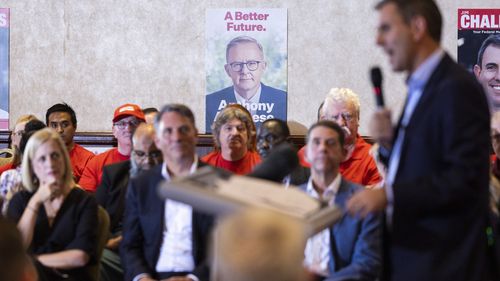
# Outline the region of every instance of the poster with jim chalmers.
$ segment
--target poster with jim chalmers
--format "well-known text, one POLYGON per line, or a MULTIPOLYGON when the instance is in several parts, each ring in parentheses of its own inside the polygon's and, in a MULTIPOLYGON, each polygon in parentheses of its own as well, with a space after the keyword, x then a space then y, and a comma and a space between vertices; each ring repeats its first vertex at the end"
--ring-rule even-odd
POLYGON ((10 19, 9 8, 0 8, 0 130, 9 130, 9 37, 10 19))
POLYGON ((206 72, 206 91, 205 95, 206 107, 206 133, 211 133, 211 126, 220 111, 229 104, 237 103, 245 107, 250 112, 257 127, 264 121, 271 118, 287 119, 287 9, 265 9, 257 8, 231 9, 207 9, 205 26, 206 42, 205 68, 206 72))
POLYGON ((500 15, 500 9, 467 9, 458 9, 458 62, 472 72, 483 87, 488 98, 492 112, 496 111, 500 111, 500 15))

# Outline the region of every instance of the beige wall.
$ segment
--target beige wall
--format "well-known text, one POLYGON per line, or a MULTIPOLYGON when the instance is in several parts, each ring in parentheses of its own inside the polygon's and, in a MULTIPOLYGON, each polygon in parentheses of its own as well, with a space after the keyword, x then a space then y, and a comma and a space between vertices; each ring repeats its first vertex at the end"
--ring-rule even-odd
MULTIPOLYGON (((289 87, 288 118, 308 127, 315 119, 316 108, 331 87, 350 87, 360 95, 362 110, 360 134, 367 134, 366 125, 374 106, 368 75, 369 66, 380 64, 385 74, 386 103, 398 113, 406 91, 403 82, 405 76, 391 74, 385 56, 374 44, 377 15, 372 9, 377 0, 270 0, 264 1, 136 0, 94 0, 16 0, 8 1, 0 0, 0 7, 11 7, 11 47, 10 100, 11 123, 22 114, 33 113, 43 119, 46 108, 55 103, 65 101, 77 110, 80 131, 109 131, 114 108, 123 103, 133 102, 145 107, 162 105, 169 102, 187 103, 195 112, 198 128, 204 128, 205 89, 204 56, 205 8, 253 7, 288 8, 288 35, 289 87)), ((497 0, 437 0, 445 17, 443 46, 456 57, 457 7, 498 7, 497 0)))

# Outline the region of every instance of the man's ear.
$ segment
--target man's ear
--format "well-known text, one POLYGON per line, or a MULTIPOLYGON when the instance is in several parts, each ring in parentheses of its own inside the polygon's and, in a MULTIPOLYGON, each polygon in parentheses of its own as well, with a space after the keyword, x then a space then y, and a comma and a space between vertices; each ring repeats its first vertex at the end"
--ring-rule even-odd
POLYGON ((115 125, 113 125, 112 128, 112 133, 115 138, 117 138, 117 129, 115 125))
POLYGON ((231 77, 230 72, 230 65, 229 64, 225 64, 224 67, 226 74, 230 77, 231 77))
POLYGON ((411 32, 415 41, 420 41, 428 33, 428 29, 427 22, 423 16, 417 15, 411 19, 410 26, 411 32))
POLYGON ((479 79, 481 71, 481 67, 480 66, 476 64, 475 66, 474 64, 473 70, 474 73, 477 79, 478 77, 479 79))

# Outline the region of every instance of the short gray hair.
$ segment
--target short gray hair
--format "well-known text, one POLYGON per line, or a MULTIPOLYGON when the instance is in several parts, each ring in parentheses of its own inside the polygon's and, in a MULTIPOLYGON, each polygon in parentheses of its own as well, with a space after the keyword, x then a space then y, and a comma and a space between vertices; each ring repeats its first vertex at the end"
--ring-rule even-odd
POLYGON ((261 52, 262 56, 264 56, 264 53, 262 45, 255 39, 249 36, 239 36, 234 38, 228 43, 228 44, 226 48, 226 61, 227 61, 230 49, 234 47, 239 44, 248 43, 255 43, 261 52))
POLYGON ((258 280, 291 281, 305 280, 305 270, 302 265, 306 238, 304 226, 299 222, 283 215, 271 211, 260 209, 248 209, 242 213, 236 214, 222 220, 215 230, 213 268, 214 281, 251 281, 258 280))
POLYGON ((358 95, 348 88, 332 88, 327 95, 324 101, 323 112, 324 113, 329 106, 334 103, 349 103, 353 105, 355 109, 358 119, 360 118, 360 103, 358 95))

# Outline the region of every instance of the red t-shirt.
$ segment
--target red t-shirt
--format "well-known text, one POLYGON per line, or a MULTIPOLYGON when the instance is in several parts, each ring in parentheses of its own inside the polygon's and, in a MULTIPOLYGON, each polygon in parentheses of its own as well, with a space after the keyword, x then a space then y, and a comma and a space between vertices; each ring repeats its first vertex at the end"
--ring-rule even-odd
POLYGON ((16 168, 13 164, 13 162, 10 162, 4 165, 0 166, 0 175, 4 172, 8 170, 16 168))
POLYGON ((78 183, 83 173, 84 169, 87 164, 89 160, 95 156, 95 154, 89 151, 83 147, 75 143, 72 149, 69 153, 69 155, 73 172, 73 176, 76 182, 78 183))
POLYGON ((117 148, 114 148, 107 151, 97 155, 92 158, 88 162, 80 179, 79 184, 83 189, 89 192, 95 192, 97 186, 101 183, 102 175, 102 170, 104 166, 123 161, 129 160, 130 156, 126 156, 119 153, 117 148))
POLYGON ((234 172, 235 174, 244 175, 250 173, 256 165, 260 163, 261 159, 258 153, 254 151, 247 151, 247 152, 242 159, 235 161, 229 161, 224 159, 220 151, 214 151, 204 156, 201 160, 206 163, 213 166, 218 167, 234 172))
MULTIPOLYGON (((353 152, 350 158, 340 164, 339 171, 342 177, 352 182, 364 185, 370 185, 379 183, 382 179, 379 173, 374 159, 369 153, 371 146, 362 137, 358 136, 355 145, 353 152)), ((300 164, 306 167, 310 167, 310 163, 306 160, 305 155, 306 145, 300 149, 298 153, 300 164)))

